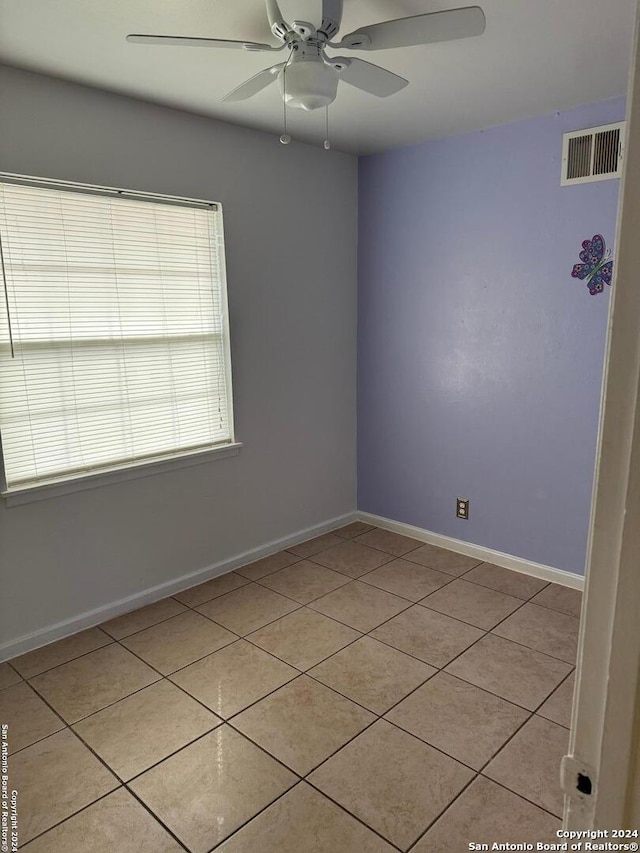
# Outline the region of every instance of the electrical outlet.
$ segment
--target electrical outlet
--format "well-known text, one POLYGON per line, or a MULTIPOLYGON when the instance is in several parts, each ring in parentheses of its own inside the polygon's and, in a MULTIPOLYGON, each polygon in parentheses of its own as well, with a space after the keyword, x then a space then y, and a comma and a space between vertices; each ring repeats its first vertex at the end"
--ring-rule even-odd
POLYGON ((469 499, 457 498, 457 502, 456 515, 458 518, 468 520, 469 516, 469 499))

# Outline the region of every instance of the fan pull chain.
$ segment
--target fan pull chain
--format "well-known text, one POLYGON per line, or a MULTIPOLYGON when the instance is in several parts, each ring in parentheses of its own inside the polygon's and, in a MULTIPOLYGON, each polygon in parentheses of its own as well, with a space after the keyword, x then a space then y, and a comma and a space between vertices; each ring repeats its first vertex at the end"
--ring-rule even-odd
POLYGON ((329 136, 329 107, 327 104, 326 109, 326 120, 325 137, 323 145, 325 150, 330 150, 331 146, 329 136))
POLYGON ((286 71, 288 63, 287 61, 283 70, 283 128, 284 132, 280 137, 280 142, 284 145, 291 143, 291 138, 287 131, 287 112, 286 89, 286 71))
POLYGON ((9 339, 10 345, 11 359, 15 358, 14 344, 11 320, 8 291, 4 255, 1 236, 0 237, 0 267, 2 272, 4 293, 7 317, 9 339))

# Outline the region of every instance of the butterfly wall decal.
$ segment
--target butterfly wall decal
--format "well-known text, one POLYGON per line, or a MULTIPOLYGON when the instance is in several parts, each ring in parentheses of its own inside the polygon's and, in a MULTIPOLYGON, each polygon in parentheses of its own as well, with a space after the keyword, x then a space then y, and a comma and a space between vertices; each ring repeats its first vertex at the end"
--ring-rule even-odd
POLYGON ((582 250, 579 254, 581 263, 575 264, 571 273, 572 277, 585 280, 590 294, 594 295, 603 291, 604 284, 611 285, 613 270, 613 262, 610 258, 612 252, 606 249, 604 238, 599 234, 595 234, 591 240, 582 241, 582 250))

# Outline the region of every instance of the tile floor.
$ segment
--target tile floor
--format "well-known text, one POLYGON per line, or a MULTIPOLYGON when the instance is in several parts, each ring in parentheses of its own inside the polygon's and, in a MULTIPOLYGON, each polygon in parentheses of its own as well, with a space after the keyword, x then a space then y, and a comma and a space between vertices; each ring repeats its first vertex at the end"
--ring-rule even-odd
POLYGON ((581 594, 485 563, 358 522, 6 663, 0 665, 0 719, 9 723, 10 787, 19 789, 21 848, 30 853, 172 853, 176 851, 235 853, 391 853, 462 853, 471 841, 552 841, 563 808, 557 773, 567 742, 581 594))

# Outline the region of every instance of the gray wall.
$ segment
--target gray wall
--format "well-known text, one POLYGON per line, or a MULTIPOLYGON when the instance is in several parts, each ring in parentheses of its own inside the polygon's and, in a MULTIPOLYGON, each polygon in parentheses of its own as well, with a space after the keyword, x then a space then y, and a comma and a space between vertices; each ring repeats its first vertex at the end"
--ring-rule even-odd
POLYGON ((224 204, 237 436, 245 445, 237 457, 9 508, 0 500, 0 556, 3 582, 0 644, 60 622, 353 510, 356 494, 355 435, 357 158, 304 145, 281 146, 276 137, 14 69, 0 68, 0 171, 11 172, 217 200, 224 204))

